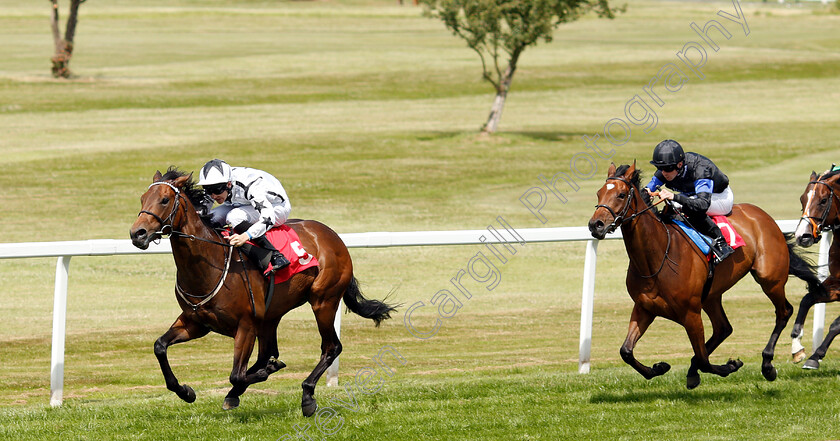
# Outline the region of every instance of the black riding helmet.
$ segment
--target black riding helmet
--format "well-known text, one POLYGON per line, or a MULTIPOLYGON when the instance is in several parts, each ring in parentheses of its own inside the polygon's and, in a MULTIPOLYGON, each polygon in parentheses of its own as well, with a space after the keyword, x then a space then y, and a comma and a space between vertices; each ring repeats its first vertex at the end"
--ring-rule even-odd
POLYGON ((653 160, 649 162, 656 167, 672 166, 676 165, 685 159, 685 154, 680 144, 676 141, 668 139, 661 142, 655 147, 653 154, 653 160))

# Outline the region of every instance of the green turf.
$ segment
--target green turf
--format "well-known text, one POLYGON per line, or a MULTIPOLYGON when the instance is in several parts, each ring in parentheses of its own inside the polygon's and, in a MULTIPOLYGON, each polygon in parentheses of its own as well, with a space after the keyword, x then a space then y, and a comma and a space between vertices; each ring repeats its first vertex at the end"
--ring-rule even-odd
MULTIPOLYGON (((0 138, 1 242, 125 239, 139 208, 139 198, 156 171, 174 164, 191 172, 213 157, 268 170, 280 177, 292 200, 294 216, 321 220, 340 232, 483 229, 501 215, 516 228, 584 225, 591 216, 607 161, 563 203, 551 199, 543 211, 548 221, 544 226, 517 200, 543 176, 569 171, 569 159, 584 148, 580 136, 598 134, 611 118, 623 116, 624 106, 687 42, 698 39, 688 25, 719 19, 733 34, 708 56, 702 81, 693 77, 658 110, 658 128, 646 134, 635 126, 629 143, 615 149, 616 163, 638 161, 648 175, 651 146, 668 136, 714 159, 730 177, 737 201, 757 203, 778 220, 799 217, 799 196, 812 170, 824 170, 839 159, 840 17, 819 4, 741 3, 751 30, 749 36, 715 12, 732 10, 732 3, 635 1, 613 22, 588 17, 557 30, 554 41, 524 52, 497 136, 487 139, 476 136, 492 102, 492 88, 481 82, 478 58, 437 21, 422 17, 418 8, 373 0, 295 2, 208 0, 86 2, 82 7, 71 81, 56 81, 49 76, 48 4, 0 0, 0 138)), ((837 360, 830 351, 819 372, 806 372, 787 362, 789 343, 784 336, 777 349, 778 381, 768 384, 759 374, 760 354, 772 325, 772 307, 752 280, 740 282, 724 301, 735 332, 712 357, 716 363, 737 356, 747 363, 741 371, 722 379, 705 375, 699 389, 687 392, 683 383, 691 352, 682 327, 663 320, 656 321, 635 351, 642 362, 669 361, 673 371, 648 383, 618 357, 632 304, 623 285, 627 258, 621 242, 600 244, 590 376, 576 374, 583 244, 527 244, 502 267, 502 283, 491 292, 470 281, 473 298, 429 340, 417 340, 405 330, 401 313, 378 329, 356 315, 343 315, 341 383, 348 386, 385 344, 395 348, 407 359, 375 394, 356 393, 359 410, 340 409, 343 425, 329 439, 837 439, 837 360)), ((178 378, 195 388, 199 401, 188 406, 164 388, 151 345, 179 313, 172 287, 175 269, 170 256, 73 257, 70 266, 65 406, 48 408, 51 317, 55 259, 0 260, 0 439, 175 439, 276 440, 315 420, 299 416, 300 384, 319 357, 319 342, 310 310, 294 310, 280 325, 281 358, 290 366, 247 392, 238 411, 221 412, 232 356, 232 341, 216 335, 170 349, 170 358, 178 378)), ((356 274, 368 296, 381 298, 396 287, 392 300, 409 305, 430 300, 482 247, 352 249, 356 274)), ((347 391, 318 387, 320 405, 337 407, 347 391)), ((425 307, 415 317, 419 327, 430 327, 436 317, 425 307)), ((792 304, 802 297, 802 283, 792 282, 788 291, 792 304)), ((828 320, 839 311, 829 304, 828 320)))

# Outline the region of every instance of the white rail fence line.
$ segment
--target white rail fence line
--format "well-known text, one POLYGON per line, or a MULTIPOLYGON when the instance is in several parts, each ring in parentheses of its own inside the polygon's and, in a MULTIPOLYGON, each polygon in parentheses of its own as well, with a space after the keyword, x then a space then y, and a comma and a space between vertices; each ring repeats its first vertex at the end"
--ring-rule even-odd
MULTIPOLYGON (((55 242, 13 243, 0 244, 0 259, 46 257, 58 257, 55 282, 51 358, 51 406, 60 406, 63 399, 64 359, 67 293, 70 258, 74 256, 92 256, 158 254, 168 254, 172 251, 168 241, 152 244, 148 250, 139 250, 131 244, 130 240, 101 239, 95 240, 55 242)), ((586 241, 582 294, 579 357, 579 373, 589 373, 598 241, 593 239, 586 227, 560 227, 556 228, 525 228, 516 230, 527 243, 565 242, 586 241)), ((388 232, 348 233, 339 235, 349 248, 363 248, 417 246, 467 245, 482 245, 486 243, 500 243, 494 236, 483 241, 487 230, 459 230, 453 231, 388 232)), ((824 304, 818 304, 815 309, 813 337, 814 347, 818 346, 822 338, 825 308, 824 304)), ((327 385, 338 385, 338 360, 327 370, 327 385)), ((785 220, 776 222, 785 233, 793 232, 799 220, 785 220)), ((820 250, 820 265, 827 264, 829 237, 824 237, 820 250)), ((337 331, 340 337, 341 314, 337 314, 335 321, 337 331)), ((619 231, 604 240, 621 239, 619 231)))

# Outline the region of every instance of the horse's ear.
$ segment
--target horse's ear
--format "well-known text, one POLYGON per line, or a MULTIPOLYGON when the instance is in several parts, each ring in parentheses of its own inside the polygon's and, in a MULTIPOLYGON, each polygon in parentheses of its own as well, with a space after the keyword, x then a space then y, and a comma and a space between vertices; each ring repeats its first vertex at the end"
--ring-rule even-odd
POLYGON ((192 172, 190 174, 186 176, 182 176, 174 180, 174 184, 175 186, 180 188, 184 186, 184 184, 190 180, 192 176, 192 172))
POLYGON ((616 167, 614 163, 615 162, 612 162, 608 170, 607 177, 613 177, 616 171, 616 167))
POLYGON ((634 176, 633 175, 636 171, 636 160, 634 159, 633 163, 628 169, 625 175, 625 176, 630 177, 634 176))
POLYGON ((156 173, 153 178, 153 182, 157 182, 161 180, 162 179, 162 175, 160 171, 158 170, 156 173))
POLYGON ((817 180, 818 176, 816 172, 814 171, 812 171, 812 173, 810 177, 810 181, 814 181, 817 180))

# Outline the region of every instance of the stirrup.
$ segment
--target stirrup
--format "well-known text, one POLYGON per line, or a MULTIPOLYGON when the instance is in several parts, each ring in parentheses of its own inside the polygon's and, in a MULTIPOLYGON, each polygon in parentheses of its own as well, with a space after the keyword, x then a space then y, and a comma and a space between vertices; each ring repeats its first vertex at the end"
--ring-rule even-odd
POLYGON ((714 256, 715 264, 718 264, 734 253, 734 249, 723 239, 718 239, 713 243, 712 247, 712 251, 714 256))
POLYGON ((290 265, 290 261, 281 253, 278 250, 272 253, 271 260, 263 274, 265 277, 269 277, 274 271, 280 270, 290 265))

